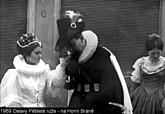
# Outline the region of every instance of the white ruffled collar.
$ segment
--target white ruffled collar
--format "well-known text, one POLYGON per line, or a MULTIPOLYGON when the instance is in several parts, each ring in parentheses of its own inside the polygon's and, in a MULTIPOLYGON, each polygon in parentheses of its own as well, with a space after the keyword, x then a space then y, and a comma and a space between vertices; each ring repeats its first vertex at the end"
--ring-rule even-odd
POLYGON ((161 71, 165 69, 165 58, 161 56, 160 55, 160 60, 159 60, 157 65, 153 66, 150 65, 150 63, 149 56, 145 57, 143 57, 142 62, 142 70, 147 73, 150 74, 156 73, 161 71))
POLYGON ((83 37, 85 38, 87 43, 86 46, 80 56, 78 61, 80 64, 85 62, 90 59, 91 55, 92 56, 96 49, 98 45, 98 39, 96 34, 89 30, 85 30, 87 31, 82 32, 83 37))
POLYGON ((14 59, 13 63, 15 68, 16 68, 17 72, 28 76, 32 76, 36 75, 37 76, 49 71, 50 69, 49 65, 44 63, 44 61, 40 60, 40 62, 36 65, 31 65, 26 63, 22 55, 18 55, 14 57, 14 59))

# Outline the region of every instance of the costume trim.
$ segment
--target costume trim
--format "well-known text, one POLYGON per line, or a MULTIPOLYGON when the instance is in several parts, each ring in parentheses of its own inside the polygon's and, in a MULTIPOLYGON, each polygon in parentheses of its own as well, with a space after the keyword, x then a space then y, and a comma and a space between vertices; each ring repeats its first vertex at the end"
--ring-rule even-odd
POLYGON ((92 56, 96 49, 98 45, 98 39, 96 34, 89 30, 85 30, 87 31, 83 31, 82 34, 85 39, 87 43, 86 46, 80 56, 78 62, 80 63, 84 63, 85 62, 92 56))
POLYGON ((159 59, 160 64, 157 65, 152 67, 151 66, 147 64, 148 59, 149 60, 148 56, 146 57, 142 57, 141 62, 142 60, 141 65, 141 67, 144 72, 148 74, 152 74, 157 73, 165 69, 165 58, 161 56, 160 57, 160 61, 159 59))
POLYGON ((121 69, 115 56, 111 51, 104 47, 103 48, 109 52, 110 53, 111 53, 110 59, 119 77, 120 81, 121 82, 124 94, 124 105, 126 108, 126 114, 132 114, 132 110, 133 110, 131 101, 127 86, 123 75, 121 69))
POLYGON ((26 63, 22 55, 18 55, 16 56, 15 57, 13 62, 15 69, 16 67, 17 72, 25 75, 29 76, 29 74, 32 76, 42 75, 44 73, 50 70, 50 68, 48 64, 45 64, 41 59, 37 65, 31 65, 26 63))

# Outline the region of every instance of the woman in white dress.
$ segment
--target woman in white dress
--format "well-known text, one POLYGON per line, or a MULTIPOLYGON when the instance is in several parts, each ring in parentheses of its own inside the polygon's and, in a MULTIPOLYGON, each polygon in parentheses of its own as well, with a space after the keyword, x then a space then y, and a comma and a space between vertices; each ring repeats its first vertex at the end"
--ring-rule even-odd
POLYGON ((17 49, 19 54, 18 55, 14 57, 13 63, 15 68, 11 69, 8 69, 3 78, 1 82, 0 89, 0 106, 11 107, 45 107, 44 98, 43 100, 44 89, 46 85, 48 86, 47 90, 48 89, 57 84, 62 86, 64 85, 60 82, 63 82, 65 74, 64 69, 65 69, 65 60, 58 65, 55 70, 50 70, 50 68, 48 64, 47 64, 41 59, 42 55, 42 50, 41 43, 35 35, 31 33, 27 33, 27 34, 22 35, 18 41, 17 42, 17 49))

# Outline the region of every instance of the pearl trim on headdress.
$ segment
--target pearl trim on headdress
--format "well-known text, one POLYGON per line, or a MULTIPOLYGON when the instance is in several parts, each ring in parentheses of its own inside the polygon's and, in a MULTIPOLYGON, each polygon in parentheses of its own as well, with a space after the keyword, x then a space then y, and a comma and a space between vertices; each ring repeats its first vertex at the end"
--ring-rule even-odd
POLYGON ((22 46, 17 40, 17 44, 22 48, 28 47, 30 45, 34 43, 38 43, 41 47, 41 42, 37 41, 30 42, 30 43, 24 46, 22 46))
POLYGON ((30 45, 34 43, 38 43, 41 47, 41 43, 37 37, 32 33, 26 33, 28 34, 23 34, 17 42, 18 45, 22 48, 28 47, 30 45), (22 43, 24 44, 21 44, 22 43))

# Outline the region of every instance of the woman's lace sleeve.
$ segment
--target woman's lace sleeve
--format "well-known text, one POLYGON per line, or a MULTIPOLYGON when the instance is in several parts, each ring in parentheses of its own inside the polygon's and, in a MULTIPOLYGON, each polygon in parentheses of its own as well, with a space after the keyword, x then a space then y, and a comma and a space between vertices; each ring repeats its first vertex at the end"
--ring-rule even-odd
MULTIPOLYGON (((21 101, 20 96, 19 92, 20 93, 18 84, 17 79, 17 74, 15 70, 16 69, 9 69, 5 74, 2 80, 0 87, 0 106, 4 106, 9 107, 11 104, 17 104, 17 107, 19 103, 21 107, 21 101)), ((11 105, 13 106, 15 105, 11 105)))
POLYGON ((63 60, 60 60, 60 64, 57 65, 55 70, 51 70, 48 74, 48 82, 47 80, 48 84, 49 88, 50 87, 54 86, 55 87, 63 88, 65 83, 66 76, 65 69, 65 63, 64 65, 63 60))
POLYGON ((143 58, 139 58, 139 60, 138 58, 132 67, 134 68, 134 72, 133 70, 131 78, 132 81, 137 83, 141 83, 140 69, 141 66, 143 61, 143 58))
POLYGON ((57 106, 57 104, 59 104, 60 107, 62 105, 58 103, 60 103, 60 102, 64 102, 65 99, 66 101, 65 95, 67 95, 67 93, 65 89, 64 88, 66 75, 65 72, 65 66, 64 64, 60 62, 61 63, 57 65, 56 68, 56 69, 49 71, 47 79, 47 84, 46 82, 45 90, 43 94, 44 101, 46 106, 50 107, 54 106, 53 107, 57 106))

